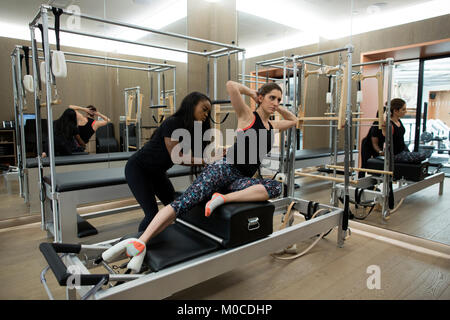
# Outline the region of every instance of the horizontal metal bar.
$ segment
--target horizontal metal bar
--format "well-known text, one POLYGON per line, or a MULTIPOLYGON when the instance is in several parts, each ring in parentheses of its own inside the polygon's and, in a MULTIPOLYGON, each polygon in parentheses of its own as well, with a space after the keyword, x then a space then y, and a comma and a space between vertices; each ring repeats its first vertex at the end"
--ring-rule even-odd
POLYGON ((282 57, 280 58, 276 58, 260 61, 255 63, 258 65, 260 65, 266 63, 275 63, 282 62, 288 58, 286 57, 282 57))
POLYGON ((149 69, 151 71, 160 72, 164 72, 172 69, 174 68, 168 68, 157 67, 149 69))
MULTIPOLYGON (((245 75, 239 74, 240 77, 244 76, 245 77, 252 78, 256 78, 256 76, 250 75, 245 75)), ((283 78, 270 78, 270 77, 267 79, 271 80, 280 80, 283 78)), ((258 76, 258 78, 262 78, 266 79, 268 78, 266 77, 265 77, 261 75, 262 76, 258 76)))
POLYGON ((329 50, 313 53, 304 55, 299 55, 295 56, 292 58, 290 59, 295 59, 297 60, 324 55, 339 52, 346 51, 349 49, 346 47, 342 48, 341 48, 329 50))
POLYGON ((210 233, 195 226, 187 222, 177 218, 176 221, 204 235, 208 237, 222 245, 223 245, 224 241, 224 240, 210 233))
MULTIPOLYGON (((81 64, 88 65, 99 66, 115 68, 128 69, 133 70, 144 71, 148 72, 152 70, 149 69, 136 67, 117 65, 105 64, 100 63, 83 61, 71 60, 65 60, 67 64, 68 63, 81 64)), ((39 60, 44 60, 44 57, 39 57, 39 60)), ((31 58, 33 57, 31 56, 30 56, 31 58)))
POLYGON ((130 91, 140 89, 140 87, 138 86, 134 87, 133 87, 122 89, 125 91, 130 91))
MULTIPOLYGON (((124 62, 140 64, 150 66, 155 66, 172 68, 176 68, 176 66, 174 65, 163 64, 150 62, 140 61, 125 59, 109 57, 93 55, 77 53, 72 52, 62 51, 65 55, 82 57, 98 59, 104 60, 108 60, 120 62, 124 62)), ((38 48, 38 51, 44 51, 40 48, 38 48)), ((51 50, 52 53, 56 50, 51 50)))
MULTIPOLYGON (((219 46, 231 49, 245 50, 236 46, 213 41, 199 38, 188 36, 178 34, 169 32, 165 32, 150 28, 140 26, 121 22, 116 20, 108 20, 80 13, 75 14, 64 9, 62 9, 63 14, 70 15, 75 15, 82 18, 94 21, 101 22, 108 24, 140 30, 172 37, 199 42, 207 44, 219 46)), ((52 9, 50 6, 42 5, 48 9, 52 9)))
MULTIPOLYGON (((241 50, 236 50, 230 51, 226 53, 214 55, 210 55, 212 58, 219 58, 225 56, 227 56, 229 53, 230 55, 245 51, 244 49, 241 50)), ((205 56, 209 55, 209 54, 210 53, 205 53, 205 56)))
POLYGON ((210 56, 216 54, 222 53, 223 51, 227 51, 230 49, 226 48, 222 48, 208 52, 205 52, 205 56, 210 56))
POLYGON ((92 62, 88 62, 72 60, 66 60, 67 63, 72 63, 88 65, 101 66, 115 68, 126 69, 135 70, 144 71, 148 72, 150 70, 148 69, 143 68, 126 66, 116 65, 104 64, 92 62))
MULTIPOLYGON (((60 29, 60 32, 63 32, 73 34, 81 35, 83 36, 96 38, 113 41, 131 44, 143 46, 156 48, 166 50, 179 52, 197 55, 202 56, 204 56, 204 53, 194 51, 172 48, 170 48, 162 46, 149 44, 133 41, 123 39, 115 38, 104 36, 92 34, 76 31, 64 29, 60 29)), ((50 27, 49 28, 50 30, 54 30, 54 28, 50 27)))
POLYGON ((387 64, 389 60, 387 59, 383 59, 385 60, 379 60, 370 62, 354 64, 353 63, 352 67, 364 66, 368 65, 381 64, 385 63, 387 64))

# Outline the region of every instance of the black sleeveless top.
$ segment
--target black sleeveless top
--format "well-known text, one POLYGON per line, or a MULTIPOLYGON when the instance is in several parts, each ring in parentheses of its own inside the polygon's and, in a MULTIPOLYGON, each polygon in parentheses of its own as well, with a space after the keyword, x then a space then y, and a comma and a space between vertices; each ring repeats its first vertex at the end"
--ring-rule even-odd
POLYGON ((400 126, 398 126, 392 121, 391 120, 392 126, 392 138, 394 156, 408 149, 407 148, 406 145, 404 141, 404 135, 406 131, 400 119, 399 120, 400 126))
POLYGON ((252 177, 260 167, 261 162, 271 149, 273 141, 273 128, 269 121, 269 130, 266 129, 258 113, 253 111, 254 117, 255 117, 251 125, 244 129, 238 129, 235 144, 229 150, 227 154, 227 163, 231 164, 241 172, 245 176, 252 177))
POLYGON ((93 125, 95 122, 96 121, 90 118, 86 118, 88 119, 88 121, 85 125, 81 126, 78 126, 79 132, 79 134, 82 140, 86 143, 90 142, 89 141, 89 140, 95 132, 93 128, 93 125))

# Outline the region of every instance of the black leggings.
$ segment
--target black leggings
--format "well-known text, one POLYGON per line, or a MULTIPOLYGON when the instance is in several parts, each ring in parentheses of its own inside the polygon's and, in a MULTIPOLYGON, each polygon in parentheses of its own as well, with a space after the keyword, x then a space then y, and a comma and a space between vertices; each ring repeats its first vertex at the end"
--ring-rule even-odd
POLYGON ((175 198, 175 191, 173 186, 167 175, 166 171, 156 167, 151 167, 143 168, 132 156, 128 161, 125 168, 125 177, 130 189, 143 210, 145 215, 144 219, 140 223, 138 231, 140 232, 145 230, 158 211, 158 207, 156 197, 158 197, 164 205, 170 204, 175 198))

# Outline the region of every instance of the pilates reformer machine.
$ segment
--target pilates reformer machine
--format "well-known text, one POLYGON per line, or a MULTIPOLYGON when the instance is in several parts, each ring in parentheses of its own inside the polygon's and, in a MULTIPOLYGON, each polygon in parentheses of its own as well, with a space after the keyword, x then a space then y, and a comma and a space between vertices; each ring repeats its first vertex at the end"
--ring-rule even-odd
MULTIPOLYGON (((148 244, 147 254, 142 256, 143 262, 142 268, 133 269, 124 257, 118 257, 111 262, 102 254, 121 238, 90 245, 55 243, 41 243, 40 249, 49 265, 41 272, 41 280, 50 298, 54 299, 46 282, 45 275, 51 268, 60 286, 66 286, 67 299, 142 299, 159 299, 168 297, 174 293, 216 276, 298 242, 309 239, 320 234, 320 238, 337 226, 337 245, 342 248, 348 231, 348 205, 343 209, 310 201, 294 198, 295 149, 297 135, 294 127, 287 132, 286 159, 284 169, 287 179, 287 197, 261 202, 228 203, 219 207, 210 218, 204 217, 204 204, 199 205, 155 237, 148 244), (273 232, 273 214, 282 216, 286 228, 273 232), (297 210, 308 221, 293 225, 292 209, 297 210), (104 267, 108 273, 91 274, 90 269, 104 267), (125 273, 117 273, 117 266, 110 266, 114 262, 123 264, 118 268, 128 268, 125 273)), ((312 56, 335 52, 347 51, 347 61, 351 64, 353 46, 347 47, 311 55, 312 56)), ((347 178, 344 182, 348 189, 348 180, 350 147, 346 138, 345 153, 347 178)), ((344 125, 347 135, 352 125, 347 116, 344 125)), ((347 115, 351 113, 350 94, 347 94, 347 115)), ((296 114, 298 110, 295 94, 291 110, 296 114)), ((351 80, 349 76, 347 90, 351 93, 351 80)), ((297 64, 297 58, 293 57, 295 71, 297 64)), ((135 238, 140 235, 130 235, 135 238)))
MULTIPOLYGON (((221 54, 228 55, 240 53, 245 60, 245 50, 236 46, 157 30, 111 20, 104 19, 84 14, 76 15, 81 19, 85 19, 172 37, 194 41, 221 48, 203 52, 166 47, 153 44, 134 41, 64 29, 59 27, 59 19, 61 15, 72 16, 73 12, 43 4, 38 13, 29 25, 32 45, 33 76, 35 109, 37 123, 36 127, 37 137, 37 156, 39 180, 41 219, 41 228, 58 242, 79 242, 80 232, 77 237, 77 225, 84 224, 88 221, 77 221, 80 217, 74 212, 77 206, 88 202, 107 201, 132 196, 124 177, 123 168, 107 168, 100 170, 82 170, 75 172, 56 172, 56 166, 57 160, 54 153, 53 126, 53 108, 56 99, 51 95, 55 92, 56 82, 53 70, 53 64, 62 60, 53 61, 49 44, 49 30, 56 30, 57 48, 59 50, 59 33, 67 33, 107 40, 186 53, 216 59, 220 58, 221 54), (42 146, 41 109, 42 105, 50 106, 47 110, 49 150, 48 159, 49 173, 46 177, 43 171, 42 146), (38 50, 35 35, 35 28, 41 29, 42 41, 43 62, 39 69, 38 50), (51 11, 55 17, 55 28, 50 27, 48 19, 51 11)), ((145 64, 147 68, 119 65, 115 68, 124 68, 136 70, 162 72, 173 66, 165 64, 157 64, 112 58, 105 58, 105 60, 133 63, 145 64)), ((181 183, 174 183, 176 187, 185 189, 189 183, 188 178, 192 172, 189 167, 178 168, 174 167, 173 178, 182 178, 181 183)), ((88 236, 82 242, 103 241, 102 237, 109 238, 124 232, 119 229, 109 233, 93 235, 97 230, 88 227, 88 236)), ((137 208, 133 206, 89 214, 89 219, 122 212, 137 208)), ((110 66, 114 65, 82 61, 82 64, 110 66)), ((99 58, 92 56, 85 56, 92 58, 99 58)))
MULTIPOLYGON (((164 119, 165 117, 169 116, 175 112, 176 98, 176 66, 167 64, 165 61, 164 64, 158 64, 149 68, 150 88, 150 109, 157 109, 157 119, 152 113, 152 117, 157 125, 155 126, 144 128, 157 128, 164 119), (166 88, 165 71, 169 71, 172 70, 173 80, 173 89, 167 91, 166 88), (154 105, 153 88, 153 74, 157 73, 157 96, 158 104, 154 105), (162 91, 161 88, 161 75, 162 77, 162 91)), ((142 141, 142 119, 143 97, 142 91, 140 86, 129 88, 124 88, 125 108, 124 146, 125 151, 140 149, 142 141), (135 131, 135 143, 131 143, 130 125, 133 125, 132 129, 135 131)))
MULTIPOLYGON (((298 56, 284 57, 256 62, 255 75, 251 75, 252 82, 256 83, 256 87, 269 81, 276 82, 281 82, 281 86, 285 88, 283 92, 283 100, 286 106, 292 106, 294 95, 299 104, 299 123, 297 127, 297 140, 295 160, 295 168, 298 169, 328 165, 334 165, 345 161, 345 150, 338 150, 338 129, 343 127, 345 120, 346 83, 345 66, 347 66, 339 54, 339 65, 335 66, 324 65, 322 55, 319 55, 320 64, 305 59, 315 57, 310 55, 298 56), (324 117, 305 117, 306 109, 306 97, 308 90, 308 80, 313 75, 328 77, 328 90, 325 101, 328 105, 328 111, 324 117), (329 147, 310 150, 300 149, 301 131, 307 126, 316 127, 326 127, 330 129, 329 147), (279 75, 282 70, 282 78, 269 78, 269 74, 274 71, 279 75), (338 127, 338 117, 329 117, 336 113, 339 108, 341 114, 338 127), (317 121, 328 122, 327 125, 312 123, 317 121), (314 70, 308 70, 308 66, 320 67, 314 70), (294 73, 294 58, 297 65, 294 73)), ((282 173, 285 159, 282 147, 278 154, 272 154, 271 161, 279 163, 279 168, 275 177, 282 182, 286 179, 283 175, 278 173, 282 173)), ((313 175, 302 170, 295 170, 295 176, 307 176, 320 179, 343 182, 343 179, 329 176, 313 175)), ((353 154, 358 152, 350 140, 351 149, 350 160, 353 164, 353 154)), ((279 145, 283 145, 286 140, 285 135, 281 133, 279 145)), ((274 169, 274 163, 270 163, 270 168, 274 169)))
MULTIPOLYGON (((50 172, 45 168, 50 165, 49 161, 40 159, 42 166, 39 166, 40 153, 38 152, 37 158, 27 158, 25 125, 23 121, 26 102, 25 97, 25 92, 34 93, 33 82, 27 83, 24 79, 33 81, 28 64, 30 58, 34 59, 33 55, 29 53, 30 48, 26 46, 16 46, 11 55, 13 71, 12 69, 14 100, 14 111, 17 116, 17 124, 16 129, 17 133, 18 163, 20 193, 24 200, 30 207, 30 213, 38 212, 39 193, 41 182, 38 171, 42 171, 41 177, 50 172), (24 58, 27 66, 27 74, 22 82, 22 58, 24 58)), ((88 58, 95 61, 69 60, 65 60, 66 63, 105 67, 117 69, 123 69, 140 71, 144 71, 150 74, 172 69, 175 75, 175 66, 173 65, 134 60, 100 56, 72 52, 60 51, 65 56, 72 56, 78 58, 88 58), (102 60, 105 62, 96 62, 96 60, 102 60), (115 64, 112 62, 128 64, 115 64)), ((86 154, 56 157, 55 164, 56 168, 56 172, 63 172, 77 170, 100 168, 107 168, 110 161, 121 162, 128 160, 131 153, 110 153, 106 155, 86 154), (100 163, 104 163, 103 167, 100 163)), ((35 112, 36 118, 36 137, 39 137, 36 144, 42 147, 42 134, 46 132, 42 127, 42 121, 47 121, 41 118, 40 113, 35 112)), ((45 83, 40 76, 37 83, 45 83)), ((44 60, 44 56, 38 56, 39 60, 44 60)), ((37 52, 43 52, 41 48, 37 48, 37 52)), ((50 54, 56 51, 50 50, 50 54)), ((38 65, 37 61, 34 65, 38 65)), ((39 68, 37 68, 40 75, 39 68)))
MULTIPOLYGON (((383 221, 388 220, 391 214, 399 208, 405 197, 435 184, 439 184, 439 195, 443 194, 445 174, 438 169, 429 175, 430 163, 426 160, 419 164, 401 163, 394 163, 393 155, 392 126, 386 126, 385 157, 369 158, 367 168, 350 168, 351 171, 361 171, 371 174, 366 177, 358 179, 355 184, 349 187, 350 197, 350 202, 355 205, 355 218, 364 219, 369 215, 377 204, 381 206, 381 214, 383 221), (364 208, 361 217, 357 212, 358 207, 364 208), (394 189, 393 182, 398 181, 398 186, 394 189)), ((387 69, 386 123, 390 123, 390 104, 392 96, 392 70, 395 61, 391 58, 384 60, 356 64, 352 67, 360 67, 360 71, 353 75, 353 80, 358 82, 357 106, 359 112, 359 106, 362 101, 361 86, 361 81, 372 78, 376 78, 378 83, 378 118, 372 119, 378 122, 379 129, 384 121, 383 116, 383 93, 385 73, 387 69), (380 69, 376 74, 370 75, 363 74, 363 66, 380 65, 380 69)), ((337 206, 338 199, 342 199, 342 193, 344 186, 341 184, 333 183, 332 193, 333 205, 337 206)), ((328 168, 335 170, 343 167, 329 164, 328 168)), ((359 121, 357 127, 362 126, 359 121)))

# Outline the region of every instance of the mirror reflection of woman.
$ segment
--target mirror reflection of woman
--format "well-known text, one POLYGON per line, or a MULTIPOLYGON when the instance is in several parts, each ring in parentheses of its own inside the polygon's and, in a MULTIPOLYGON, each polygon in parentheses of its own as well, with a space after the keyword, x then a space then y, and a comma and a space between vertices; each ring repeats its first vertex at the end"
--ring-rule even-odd
POLYGON ((95 132, 101 127, 106 125, 111 120, 106 116, 97 111, 96 107, 90 105, 87 107, 83 107, 72 105, 70 105, 69 108, 75 110, 76 114, 79 134, 75 136, 76 145, 74 151, 84 151, 88 142, 95 132), (103 120, 95 120, 96 117, 103 120))

